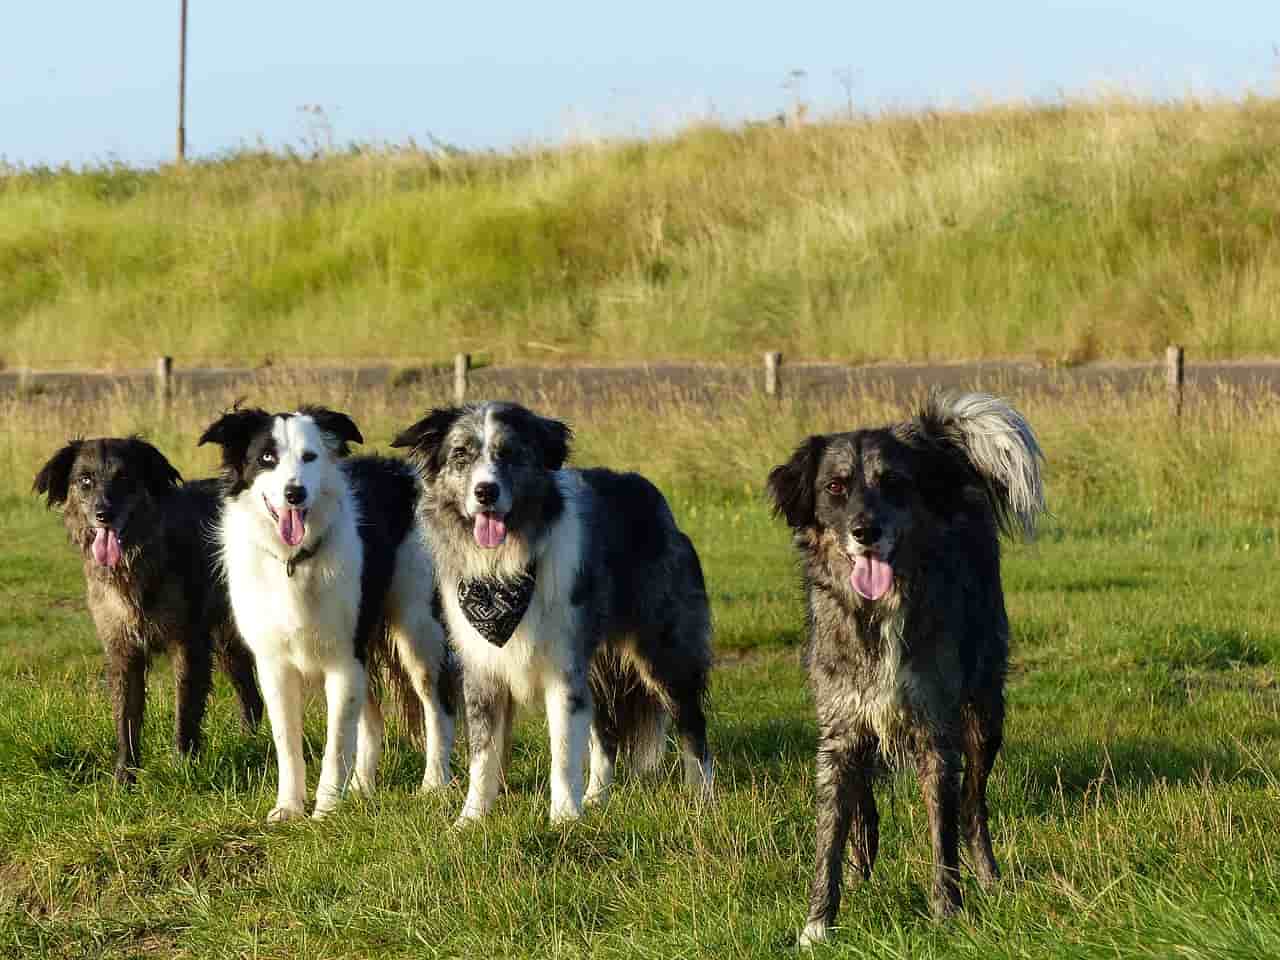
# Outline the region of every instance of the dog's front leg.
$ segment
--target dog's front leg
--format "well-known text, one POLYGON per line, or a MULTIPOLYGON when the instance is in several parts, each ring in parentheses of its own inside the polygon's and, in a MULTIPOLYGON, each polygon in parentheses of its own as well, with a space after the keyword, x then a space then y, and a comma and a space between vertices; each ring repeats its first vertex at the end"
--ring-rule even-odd
POLYGON ((807 923, 800 937, 801 946, 807 946, 825 939, 829 928, 834 922, 840 906, 845 850, 851 829, 856 823, 855 850, 856 863, 865 878, 869 877, 878 847, 878 816, 872 791, 870 767, 874 760, 876 741, 869 735, 851 733, 843 723, 821 725, 816 767, 816 858, 807 923))
POLYGON ((303 816, 305 797, 305 768, 302 743, 302 679, 300 673, 289 664, 271 660, 258 660, 258 672, 277 756, 278 774, 277 803, 268 815, 268 822, 279 822, 303 816))
POLYGON ((490 810, 502 783, 506 759, 509 755, 509 744, 513 707, 510 691, 502 681, 489 677, 477 677, 464 670, 463 678, 464 696, 470 757, 468 793, 458 820, 459 824, 482 817, 490 810))
POLYGON ((319 780, 313 817, 319 819, 333 811, 341 800, 353 771, 359 718, 366 703, 366 678, 363 664, 353 658, 349 662, 336 664, 327 669, 324 677, 328 717, 325 752, 319 780))
POLYGON ((591 696, 586 683, 570 675, 547 684, 544 695, 551 747, 551 796, 550 817, 553 823, 576 819, 581 815, 584 793, 584 769, 592 716, 591 696))
POLYGON ((919 748, 917 767, 928 818, 934 864, 934 878, 930 897, 932 912, 939 917, 950 917, 961 908, 961 893, 959 883, 959 793, 960 755, 954 745, 944 738, 934 735, 919 748))
POLYGON ((130 784, 135 782, 141 754, 141 734, 145 705, 145 681, 147 666, 147 658, 141 647, 126 638, 108 649, 108 669, 117 738, 117 754, 113 776, 117 783, 130 784))

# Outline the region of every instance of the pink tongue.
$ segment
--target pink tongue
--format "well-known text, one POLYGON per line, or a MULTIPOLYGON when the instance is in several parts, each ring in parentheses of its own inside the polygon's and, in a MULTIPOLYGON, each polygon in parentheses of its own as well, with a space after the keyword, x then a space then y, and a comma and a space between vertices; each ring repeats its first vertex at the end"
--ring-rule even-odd
POLYGON ((279 513, 279 533, 284 543, 290 546, 298 546, 302 541, 305 535, 305 523, 301 511, 291 508, 286 508, 279 513))
POLYGON ((114 530, 104 527, 98 527, 92 546, 92 551, 96 563, 103 566, 114 567, 120 560, 121 552, 118 537, 114 530))
POLYGON ((500 546, 505 540, 507 531, 504 519, 495 513, 477 513, 474 519, 474 538, 478 545, 485 548, 494 548, 500 546))
POLYGON ((863 554, 856 558, 851 578, 851 583, 855 591, 864 598, 871 600, 877 600, 887 593, 892 584, 893 574, 892 566, 873 554, 863 554))

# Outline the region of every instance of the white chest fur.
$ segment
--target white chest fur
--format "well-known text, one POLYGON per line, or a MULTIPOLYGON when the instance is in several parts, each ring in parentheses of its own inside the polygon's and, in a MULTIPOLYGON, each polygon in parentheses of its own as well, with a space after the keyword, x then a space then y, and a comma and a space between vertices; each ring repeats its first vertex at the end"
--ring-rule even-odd
MULTIPOLYGON (((517 702, 532 703, 542 692, 546 678, 553 672, 564 674, 573 670, 578 658, 577 613, 570 599, 582 561, 582 524, 575 497, 566 497, 566 508, 536 553, 536 586, 528 610, 508 642, 500 647, 491 643, 469 623, 459 604, 456 576, 442 570, 442 596, 451 635, 463 660, 464 670, 477 675, 488 675, 507 684, 517 702)), ((567 476, 561 485, 568 486, 577 479, 567 476)), ((524 569, 523 561, 511 569, 524 569)))
POLYGON ((223 519, 223 557, 233 615, 237 626, 254 656, 285 660, 307 675, 319 672, 333 659, 350 659, 359 609, 363 554, 352 509, 338 509, 315 555, 296 565, 293 575, 289 577, 282 543, 264 538, 261 521, 245 509, 230 505, 223 519))

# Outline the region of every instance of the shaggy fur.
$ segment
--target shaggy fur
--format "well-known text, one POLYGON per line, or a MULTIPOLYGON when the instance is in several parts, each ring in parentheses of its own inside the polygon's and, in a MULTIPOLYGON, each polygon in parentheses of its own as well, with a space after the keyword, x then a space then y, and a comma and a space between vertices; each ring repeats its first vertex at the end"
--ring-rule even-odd
POLYGON ((216 572, 212 536, 218 505, 216 481, 181 482, 180 474, 154 446, 136 437, 73 440, 56 452, 35 477, 34 492, 45 495, 48 507, 61 507, 70 542, 81 552, 90 612, 105 653, 117 736, 116 781, 132 782, 140 762, 140 741, 145 705, 147 671, 154 655, 167 650, 173 656, 176 687, 175 747, 183 756, 198 749, 215 653, 239 697, 243 726, 252 732, 260 720, 263 705, 254 677, 253 661, 231 623, 225 590, 216 572))
POLYGON ((424 478, 423 525, 439 570, 442 600, 450 631, 462 658, 471 761, 469 790, 460 819, 478 818, 491 809, 509 757, 514 706, 541 699, 546 708, 551 742, 551 818, 557 821, 579 817, 583 804, 606 798, 620 746, 646 767, 657 763, 665 743, 667 719, 672 719, 683 750, 686 783, 705 791, 712 780, 703 706, 711 663, 709 606, 698 557, 656 487, 636 474, 561 469, 569 450, 570 428, 514 404, 488 403, 436 410, 402 433, 392 445, 410 448, 424 478), (508 640, 490 642, 469 620, 460 603, 460 583, 513 585, 528 573, 534 580, 529 606, 508 640), (584 769, 589 740, 590 780, 584 790, 584 769))
POLYGON ((377 689, 368 682, 371 661, 387 662, 400 689, 413 691, 426 722, 424 790, 447 783, 454 728, 455 675, 441 625, 432 613, 433 569, 429 554, 413 530, 419 488, 415 474, 405 462, 379 457, 348 457, 349 444, 363 442, 357 426, 343 413, 306 406, 295 413, 270 414, 260 409, 234 410, 210 426, 200 440, 221 445, 226 488, 218 534, 234 619, 257 660, 279 764, 278 797, 269 820, 289 819, 303 814, 306 786, 302 744, 303 685, 308 679, 322 679, 328 708, 328 731, 313 815, 321 818, 336 807, 348 786, 360 792, 372 791, 382 747, 383 718, 377 689))
POLYGON ((958 849, 963 830, 975 873, 984 887, 998 878, 988 825, 986 783, 1001 745, 1009 632, 1000 578, 999 532, 1030 535, 1044 506, 1040 472, 1042 456, 1030 426, 1014 408, 991 396, 971 394, 951 397, 934 395, 915 419, 885 428, 810 437, 767 480, 776 510, 793 530, 806 581, 809 635, 805 659, 817 711, 817 858, 803 943, 823 939, 839 908, 845 843, 852 834, 854 867, 869 878, 878 848, 878 816, 871 786, 879 755, 914 759, 926 806, 934 863, 931 905, 936 915, 949 915, 961 907, 958 849))

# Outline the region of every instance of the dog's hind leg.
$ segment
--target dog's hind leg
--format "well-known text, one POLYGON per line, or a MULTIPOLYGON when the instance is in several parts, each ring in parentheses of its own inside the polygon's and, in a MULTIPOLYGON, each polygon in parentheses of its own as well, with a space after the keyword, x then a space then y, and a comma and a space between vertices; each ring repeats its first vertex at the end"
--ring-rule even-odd
POLYGON ((117 739, 117 756, 114 769, 114 778, 118 783, 130 784, 136 781, 136 769, 140 766, 142 726, 145 708, 145 683, 147 668, 147 656, 139 646, 126 639, 108 650, 108 669, 117 739))
POLYGON ((1002 743, 1005 706, 1003 693, 998 690, 983 702, 970 705, 964 710, 963 729, 966 766, 961 793, 961 816, 974 873, 985 890, 999 879, 1000 874, 994 855, 989 827, 986 794, 988 779, 1002 743))
POLYGON ((232 628, 223 628, 218 646, 218 659, 234 690, 240 707, 242 729, 249 734, 255 732, 261 721, 264 710, 263 699, 258 687, 253 656, 232 628))
POLYGON ((936 731, 923 731, 916 764, 928 818, 934 866, 934 876, 930 898, 932 912, 939 917, 949 917, 959 910, 962 902, 959 881, 959 787, 960 757, 950 740, 936 731))
POLYGON ((514 708, 510 691, 502 682, 489 678, 479 678, 464 670, 463 680, 470 758, 468 793, 458 820, 460 824, 483 817, 491 808, 502 783, 506 762, 510 754, 511 725, 514 708))
POLYGON ((201 742, 202 725, 212 681, 212 658, 207 636, 180 638, 173 646, 173 663, 176 695, 175 748, 180 756, 190 755, 198 750, 201 742))
MULTIPOLYGON (((702 643, 695 650, 683 645, 680 636, 674 633, 662 644, 658 655, 646 662, 640 672, 669 712, 681 747, 684 784, 688 787, 706 794, 711 792, 714 780, 714 770, 707 740, 704 706, 708 683, 708 656, 702 643)), ((654 732, 665 738, 665 727, 659 724, 654 732)))
MULTIPOLYGON (((451 779, 450 761, 455 737, 457 689, 456 669, 448 660, 443 632, 434 619, 427 615, 416 617, 413 623, 392 623, 391 632, 399 664, 422 707, 423 740, 425 760, 421 789, 427 791, 446 786, 451 779)), ((413 716, 417 712, 406 710, 407 715, 413 716)))
POLYGON ((824 726, 820 733, 816 769, 816 860, 807 922, 800 939, 802 947, 825 939, 829 928, 834 922, 840 906, 845 848, 852 831, 854 853, 852 861, 864 879, 869 878, 878 852, 879 818, 872 787, 876 747, 876 739, 868 734, 852 735, 846 730, 824 726))
POLYGON ((607 800, 614 777, 618 747, 617 733, 609 723, 602 724, 598 715, 591 725, 590 743, 589 778, 583 802, 587 806, 601 804, 607 800))
POLYGON ((367 694, 358 723, 355 771, 351 779, 351 792, 364 796, 371 796, 375 790, 378 767, 383 750, 384 734, 384 720, 380 702, 371 688, 367 694))

